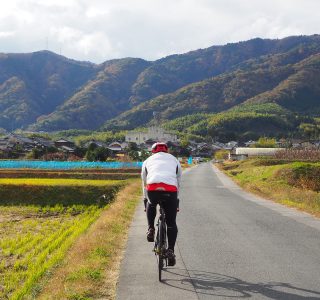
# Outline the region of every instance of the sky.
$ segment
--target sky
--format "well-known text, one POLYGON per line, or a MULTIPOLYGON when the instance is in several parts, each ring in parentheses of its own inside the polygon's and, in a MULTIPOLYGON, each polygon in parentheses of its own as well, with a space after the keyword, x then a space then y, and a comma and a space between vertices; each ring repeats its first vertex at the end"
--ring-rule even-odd
POLYGON ((155 60, 165 56, 217 45, 247 40, 257 37, 266 38, 281 38, 292 35, 308 35, 320 33, 320 0, 86 0, 0 0, 0 53, 23 53, 44 50, 49 50, 73 59, 101 63, 109 59, 128 57, 137 57, 149 60, 155 60))

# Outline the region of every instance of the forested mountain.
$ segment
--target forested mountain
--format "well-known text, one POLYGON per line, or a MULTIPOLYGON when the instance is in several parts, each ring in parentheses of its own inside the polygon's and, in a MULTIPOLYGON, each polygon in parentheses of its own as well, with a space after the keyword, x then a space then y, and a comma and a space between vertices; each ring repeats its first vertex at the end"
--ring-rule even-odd
POLYGON ((188 84, 206 79, 233 70, 238 69, 242 63, 268 55, 272 55, 289 52, 294 49, 295 55, 282 62, 287 65, 291 58, 294 62, 302 59, 311 54, 318 52, 320 48, 320 35, 310 36, 290 37, 279 40, 271 40, 258 38, 243 42, 229 44, 222 46, 213 46, 209 48, 189 52, 185 54, 168 56, 155 62, 141 74, 133 87, 131 101, 135 104, 139 103, 165 93, 172 92, 188 84), (304 50, 296 52, 299 48, 304 50))
POLYGON ((241 69, 225 74, 213 77, 203 81, 189 85, 172 93, 160 96, 139 105, 114 119, 107 122, 105 128, 131 129, 145 124, 153 120, 152 111, 158 111, 162 120, 171 120, 185 115, 197 113, 222 112, 242 103, 254 104, 263 103, 276 103, 293 112, 298 112, 302 114, 320 112, 320 54, 315 54, 295 64, 283 65, 283 60, 275 56, 271 56, 270 61, 263 59, 263 69, 259 63, 252 63, 251 66, 243 71, 241 69))
MULTIPOLYGON (((108 61, 99 65, 71 60, 48 51, 44 51, 27 54, 0 54, 0 126, 8 130, 19 128, 49 131, 68 129, 97 129, 101 127, 109 129, 131 129, 154 122, 152 113, 157 112, 163 122, 171 126, 169 120, 198 113, 212 114, 230 112, 234 107, 239 114, 238 106, 255 107, 270 103, 275 103, 289 114, 307 115, 320 113, 320 86, 319 77, 320 35, 299 36, 276 40, 255 39, 247 41, 202 49, 179 55, 173 55, 151 62, 136 58, 127 58, 108 61)), ((197 134, 207 125, 207 130, 214 122, 205 123, 185 129, 197 134)), ((291 126, 286 120, 287 129, 291 126)))
POLYGON ((94 64, 74 61, 47 51, 42 51, 28 54, 0 54, 0 127, 8 129, 24 127, 36 122, 37 118, 43 115, 50 113, 67 100, 81 86, 97 73, 98 69, 94 64))
POLYGON ((48 131, 73 128, 82 129, 96 129, 102 125, 107 120, 116 116, 122 112, 130 108, 128 100, 131 94, 131 88, 137 77, 140 72, 147 67, 150 63, 140 59, 133 59, 130 58, 110 61, 100 66, 100 71, 80 89, 76 92, 53 112, 47 116, 38 120, 37 124, 30 126, 30 129, 36 130, 38 129, 48 131))

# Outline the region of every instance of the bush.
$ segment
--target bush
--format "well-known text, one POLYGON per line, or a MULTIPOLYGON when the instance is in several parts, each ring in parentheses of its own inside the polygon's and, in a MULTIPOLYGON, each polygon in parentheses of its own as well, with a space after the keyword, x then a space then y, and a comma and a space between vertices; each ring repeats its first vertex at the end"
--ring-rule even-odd
POLYGON ((85 157, 87 161, 106 161, 106 160, 109 156, 110 158, 111 152, 109 149, 102 147, 93 147, 90 145, 86 153, 85 157))
POLYGON ((276 146, 276 140, 274 138, 260 137, 258 141, 254 145, 255 148, 275 148, 276 146))
POLYGON ((219 150, 215 152, 214 157, 215 159, 220 160, 224 159, 228 159, 229 153, 229 151, 227 150, 219 150))
POLYGON ((301 188, 316 191, 320 191, 320 165, 304 164, 300 163, 291 168, 288 168, 281 171, 276 175, 285 179, 290 185, 301 188))

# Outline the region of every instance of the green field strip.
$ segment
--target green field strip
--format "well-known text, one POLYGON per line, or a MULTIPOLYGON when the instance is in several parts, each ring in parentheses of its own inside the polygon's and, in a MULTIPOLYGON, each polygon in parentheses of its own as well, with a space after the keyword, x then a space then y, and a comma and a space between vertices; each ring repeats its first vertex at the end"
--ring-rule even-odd
POLYGON ((73 179, 53 179, 33 178, 0 178, 0 185, 22 185, 45 186, 111 186, 120 184, 121 183, 117 180, 95 180, 73 179))

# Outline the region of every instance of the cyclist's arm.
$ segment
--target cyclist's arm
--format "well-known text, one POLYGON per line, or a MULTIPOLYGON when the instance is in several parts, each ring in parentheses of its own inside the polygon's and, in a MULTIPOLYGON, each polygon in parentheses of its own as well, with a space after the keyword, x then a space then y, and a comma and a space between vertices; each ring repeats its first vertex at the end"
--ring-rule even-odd
POLYGON ((147 172, 145 161, 142 166, 141 175, 142 183, 142 187, 143 199, 146 199, 147 197, 145 188, 146 184, 147 172))
POLYGON ((177 176, 178 190, 179 192, 181 180, 182 170, 181 166, 179 161, 177 159, 177 176))
POLYGON ((181 182, 182 169, 179 161, 177 160, 176 174, 177 182, 177 196, 179 197, 180 184, 181 182))

